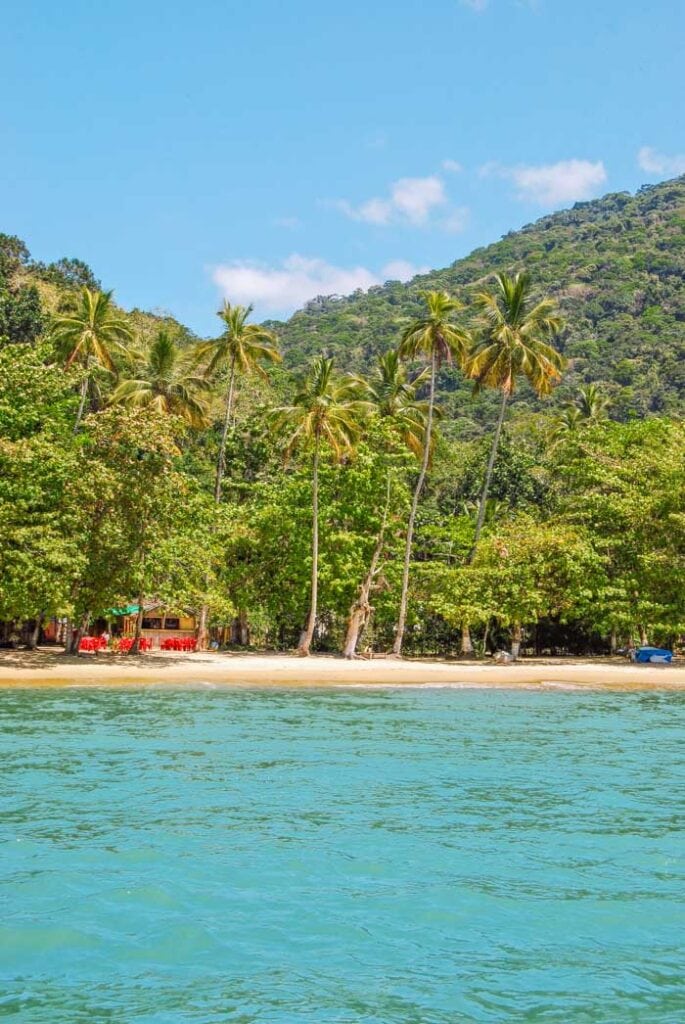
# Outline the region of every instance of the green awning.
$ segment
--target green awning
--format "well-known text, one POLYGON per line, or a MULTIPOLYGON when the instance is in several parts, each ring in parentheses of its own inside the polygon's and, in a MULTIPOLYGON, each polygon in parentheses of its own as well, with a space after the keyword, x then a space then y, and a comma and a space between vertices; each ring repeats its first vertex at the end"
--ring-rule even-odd
POLYGON ((113 608, 106 610, 105 615, 108 616, 125 616, 139 613, 139 605, 130 604, 121 608, 113 608))

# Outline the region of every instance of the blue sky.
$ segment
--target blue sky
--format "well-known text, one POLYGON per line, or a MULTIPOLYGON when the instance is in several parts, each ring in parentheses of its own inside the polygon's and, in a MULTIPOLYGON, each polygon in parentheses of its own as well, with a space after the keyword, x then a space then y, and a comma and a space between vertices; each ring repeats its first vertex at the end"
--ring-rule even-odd
POLYGON ((319 0, 112 0, 111 4, 82 0, 4 0, 0 44, 0 230, 20 235, 37 258, 82 257, 125 306, 168 310, 201 334, 213 333, 220 297, 253 302, 260 317, 284 315, 317 293, 346 292, 392 277, 406 278, 417 268, 441 266, 554 209, 606 192, 634 188, 685 172, 682 72, 685 4, 680 0, 347 0, 343 5, 319 0))

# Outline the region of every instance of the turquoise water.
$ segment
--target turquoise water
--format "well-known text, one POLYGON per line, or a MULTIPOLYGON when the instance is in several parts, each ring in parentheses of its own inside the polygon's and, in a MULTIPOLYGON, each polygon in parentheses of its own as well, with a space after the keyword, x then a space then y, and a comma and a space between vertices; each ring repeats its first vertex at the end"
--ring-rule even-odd
POLYGON ((129 1022, 443 1024, 459 1022, 676 1022, 685 1020, 684 891, 685 697, 663 694, 448 690, 417 691, 82 690, 0 692, 2 839, 0 867, 0 1016, 25 1023, 129 1022))

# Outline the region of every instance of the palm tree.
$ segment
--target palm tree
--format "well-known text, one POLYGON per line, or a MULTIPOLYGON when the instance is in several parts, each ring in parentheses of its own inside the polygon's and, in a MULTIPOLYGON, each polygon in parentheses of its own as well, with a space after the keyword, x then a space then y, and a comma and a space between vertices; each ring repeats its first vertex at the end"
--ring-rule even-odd
POLYGON ((247 320, 252 312, 253 306, 232 305, 226 301, 218 314, 226 326, 220 337, 202 344, 198 348, 199 359, 209 358, 206 371, 208 377, 213 377, 217 372, 228 370, 228 377, 223 427, 217 463, 215 483, 215 501, 221 501, 222 481, 225 470, 225 455, 228 432, 233 415, 236 387, 236 375, 254 372, 266 376, 262 363, 280 361, 281 357, 277 349, 277 339, 273 332, 258 324, 248 324, 247 320))
POLYGON ((369 411, 369 404, 360 398, 359 382, 353 378, 335 378, 333 371, 333 359, 320 356, 315 359, 308 376, 302 383, 291 405, 278 408, 272 413, 276 424, 289 428, 286 450, 289 454, 298 446, 312 446, 312 556, 310 601, 306 625, 301 635, 297 653, 303 656, 309 655, 316 622, 318 591, 319 525, 319 463, 322 444, 326 444, 338 459, 352 448, 358 436, 363 418, 369 411))
POLYGON ((148 407, 167 414, 179 416, 192 427, 203 427, 207 421, 207 407, 203 395, 209 386, 205 376, 198 373, 194 355, 182 348, 168 331, 162 330, 148 343, 130 352, 129 374, 123 378, 115 389, 110 400, 112 404, 123 404, 135 407, 148 407))
POLYGON ((64 355, 67 369, 77 362, 83 365, 85 371, 81 385, 81 395, 74 430, 77 434, 84 413, 90 381, 90 368, 94 363, 111 371, 113 366, 110 350, 133 340, 131 330, 125 319, 116 311, 112 299, 112 291, 104 292, 82 287, 76 307, 55 317, 51 330, 51 337, 64 355))
MULTIPOLYGON (((416 391, 429 377, 429 371, 426 367, 411 379, 406 367, 401 361, 397 350, 391 350, 378 357, 377 363, 368 379, 359 378, 359 385, 379 416, 391 420, 398 430, 404 444, 420 459, 422 455, 428 408, 428 402, 416 399, 416 391)), ((391 471, 386 476, 386 502, 369 567, 350 608, 342 653, 348 659, 355 658, 360 634, 367 624, 372 612, 370 596, 381 567, 381 559, 390 510, 391 494, 391 471)), ((433 412, 435 418, 442 414, 436 405, 433 412)))
POLYGON ((429 376, 429 395, 425 418, 425 428, 423 432, 421 466, 411 505, 406 538, 399 612, 392 654, 400 657, 406 622, 410 563, 416 514, 430 459, 433 421, 435 413, 435 388, 437 372, 443 362, 464 361, 470 346, 470 336, 466 330, 451 322, 450 315, 464 307, 460 303, 442 291, 423 291, 419 293, 426 304, 426 314, 413 322, 404 330, 398 349, 399 358, 416 358, 420 356, 430 361, 429 376))
POLYGON ((603 395, 595 384, 578 387, 575 400, 564 403, 560 412, 554 417, 552 429, 550 436, 555 445, 584 427, 598 423, 606 419, 611 402, 609 398, 603 395))
POLYGON ((467 364, 467 372, 475 381, 476 392, 485 387, 499 388, 502 397, 480 500, 472 548, 468 558, 469 565, 475 556, 485 516, 489 489, 508 400, 515 389, 517 378, 522 375, 526 377, 539 397, 546 395, 560 378, 565 362, 561 354, 547 342, 562 330, 564 322, 555 303, 547 298, 533 304, 530 297, 532 282, 528 273, 521 272, 512 277, 504 273, 497 273, 495 292, 481 292, 475 297, 479 311, 477 340, 467 364))
POLYGON ((579 411, 582 418, 589 421, 598 422, 607 418, 608 414, 608 410, 611 405, 611 400, 602 393, 596 384, 592 383, 578 388, 575 406, 579 411))
MULTIPOLYGON (((359 379, 360 386, 366 391, 369 400, 374 406, 380 417, 391 419, 398 428, 404 444, 418 457, 422 457, 429 405, 428 401, 416 399, 417 391, 429 378, 430 372, 427 366, 411 379, 398 351, 391 350, 378 357, 377 363, 368 379, 359 379)), ((433 416, 437 420, 441 415, 441 411, 434 405, 433 416)))

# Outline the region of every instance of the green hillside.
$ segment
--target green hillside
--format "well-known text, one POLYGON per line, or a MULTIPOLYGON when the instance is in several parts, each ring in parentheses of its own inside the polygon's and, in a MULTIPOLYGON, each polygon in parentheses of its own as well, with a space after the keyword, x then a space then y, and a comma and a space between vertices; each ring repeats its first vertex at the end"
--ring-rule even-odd
MULTIPOLYGON (((312 301, 285 323, 272 324, 280 337, 288 370, 304 372, 313 355, 323 352, 335 356, 345 370, 366 370, 377 354, 395 345, 402 325, 420 310, 419 289, 442 288, 460 297, 468 306, 471 295, 497 270, 529 269, 540 291, 558 298, 568 325, 559 343, 570 363, 563 381, 551 401, 558 404, 572 395, 579 384, 598 381, 611 399, 612 418, 621 420, 682 413, 685 404, 685 176, 654 186, 645 186, 635 195, 614 193, 543 218, 452 264, 406 283, 390 282, 347 297, 321 297, 312 301)), ((75 258, 47 265, 33 260, 20 239, 0 235, 0 336, 12 341, 30 341, 39 335, 50 314, 62 305, 66 293, 81 285, 97 283, 91 269, 75 258)), ((440 384, 441 399, 447 411, 446 431, 464 437, 477 436, 490 424, 497 399, 491 392, 473 400, 470 385, 454 370, 443 368, 440 384)), ((137 331, 145 335, 155 332, 164 319, 135 309, 131 315, 137 331)), ((514 414, 522 415, 539 403, 525 386, 516 398, 514 414)), ((180 328, 190 341, 193 334, 180 328)))
MULTIPOLYGON (((318 298, 278 328, 288 365, 300 370, 316 352, 335 354, 346 369, 362 370, 376 354, 395 344, 402 322, 419 311, 418 290, 426 288, 444 288, 466 302, 494 271, 528 268, 541 290, 558 298, 569 324, 559 344, 570 361, 569 370, 553 401, 560 402, 582 382, 601 382, 612 398, 612 415, 620 420, 683 411, 685 398, 685 176, 654 186, 645 186, 635 195, 616 193, 543 218, 452 264, 406 283, 393 282, 344 298, 318 298)), ((492 395, 472 402, 468 385, 453 372, 444 370, 442 382, 443 399, 466 433, 471 420, 475 429, 489 414, 492 395)), ((535 404, 531 394, 523 391, 518 402, 535 404)))

